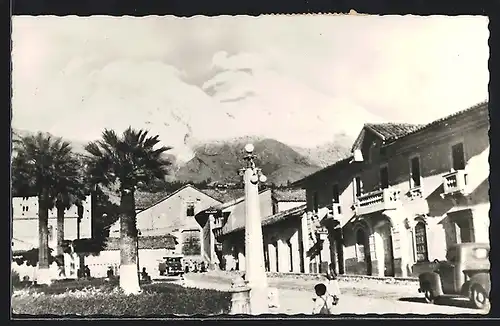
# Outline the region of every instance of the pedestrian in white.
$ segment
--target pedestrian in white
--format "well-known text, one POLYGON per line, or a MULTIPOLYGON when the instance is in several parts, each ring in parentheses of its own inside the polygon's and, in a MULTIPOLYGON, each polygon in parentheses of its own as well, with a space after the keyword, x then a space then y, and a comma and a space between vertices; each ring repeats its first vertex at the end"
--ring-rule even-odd
POLYGON ((335 306, 336 305, 337 305, 339 301, 341 294, 340 288, 339 285, 337 278, 337 274, 334 267, 333 263, 330 263, 329 266, 328 270, 326 274, 326 278, 328 279, 327 286, 327 292, 332 298, 335 306))

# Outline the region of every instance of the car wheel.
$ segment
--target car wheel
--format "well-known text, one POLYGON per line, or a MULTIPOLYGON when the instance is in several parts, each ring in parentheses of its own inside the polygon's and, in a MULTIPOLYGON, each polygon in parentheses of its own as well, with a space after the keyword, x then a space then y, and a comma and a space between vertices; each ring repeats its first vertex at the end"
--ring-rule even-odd
POLYGON ((424 291, 424 295, 426 303, 430 303, 431 304, 435 303, 436 298, 431 290, 428 289, 424 291))
POLYGON ((484 309, 488 306, 489 300, 488 296, 486 292, 483 287, 477 284, 474 284, 471 290, 471 301, 475 308, 480 309, 484 309))

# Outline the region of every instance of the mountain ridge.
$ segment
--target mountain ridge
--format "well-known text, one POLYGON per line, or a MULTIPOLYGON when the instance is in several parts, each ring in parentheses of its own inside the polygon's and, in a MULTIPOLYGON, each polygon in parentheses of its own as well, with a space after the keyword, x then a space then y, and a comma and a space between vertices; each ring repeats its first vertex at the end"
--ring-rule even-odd
MULTIPOLYGON (((167 154, 172 163, 169 176, 165 177, 167 181, 196 182, 209 181, 223 183, 237 183, 242 181, 238 171, 244 166, 244 146, 248 143, 253 143, 256 157, 256 164, 268 178, 268 182, 277 185, 284 185, 302 178, 344 157, 348 154, 351 143, 349 137, 341 134, 331 142, 311 148, 289 145, 276 139, 260 136, 246 136, 203 142, 196 142, 192 148, 194 154, 192 158, 185 162, 180 161, 172 154, 167 154)), ((75 154, 86 155, 85 147, 86 143, 78 140, 62 138, 72 144, 75 154)), ((12 128, 13 139, 32 134, 35 132, 12 128)))

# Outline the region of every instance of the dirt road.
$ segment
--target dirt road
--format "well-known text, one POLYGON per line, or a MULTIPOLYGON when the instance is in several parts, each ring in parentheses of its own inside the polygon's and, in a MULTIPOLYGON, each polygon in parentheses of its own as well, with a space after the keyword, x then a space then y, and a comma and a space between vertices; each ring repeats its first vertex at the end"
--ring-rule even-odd
MULTIPOLYGON (((488 312, 470 308, 467 300, 459 299, 442 300, 435 305, 423 303, 422 295, 417 292, 418 287, 415 283, 403 284, 386 284, 378 282, 357 280, 356 282, 342 281, 340 285, 343 294, 337 307, 338 313, 357 314, 415 314, 419 315, 436 314, 471 314, 478 317, 488 312)), ((308 280, 296 280, 273 278, 268 278, 269 286, 278 288, 280 307, 271 311, 273 313, 296 314, 310 314, 312 307, 313 287, 316 281, 308 280)), ((214 274, 190 274, 186 275, 185 280, 186 286, 217 289, 226 291, 230 289, 232 279, 214 274)))

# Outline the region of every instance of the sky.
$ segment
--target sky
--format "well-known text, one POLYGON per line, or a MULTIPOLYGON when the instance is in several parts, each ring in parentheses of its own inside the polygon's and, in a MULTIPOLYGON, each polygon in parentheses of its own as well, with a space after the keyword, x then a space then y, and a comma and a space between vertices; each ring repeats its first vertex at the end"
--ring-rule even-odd
POLYGON ((191 146, 200 141, 252 135, 274 138, 292 145, 310 147, 334 140, 337 134, 357 135, 365 122, 393 122, 426 123, 487 100, 488 96, 488 18, 479 16, 376 16, 294 15, 290 16, 232 16, 179 18, 171 16, 127 17, 15 16, 12 23, 12 123, 14 128, 47 132, 73 140, 86 141, 97 139, 105 127, 121 131, 130 125, 136 128, 145 128, 159 135, 163 143, 174 147, 174 153, 189 160, 191 146))

